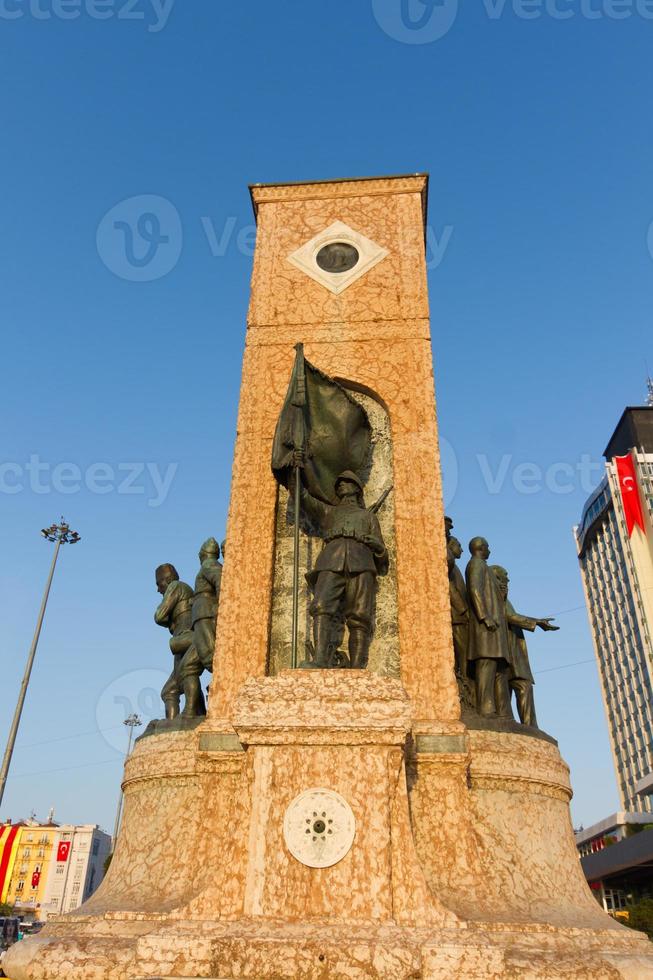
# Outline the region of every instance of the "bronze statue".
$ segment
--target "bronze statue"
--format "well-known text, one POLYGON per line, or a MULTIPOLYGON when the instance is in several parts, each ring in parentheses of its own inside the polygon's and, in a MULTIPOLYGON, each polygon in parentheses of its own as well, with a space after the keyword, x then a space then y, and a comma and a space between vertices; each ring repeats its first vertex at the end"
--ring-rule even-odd
POLYGON ((201 567, 196 577, 192 605, 192 643, 188 648, 181 661, 179 668, 179 676, 182 682, 185 699, 185 704, 182 715, 186 717, 198 717, 206 714, 206 706, 200 682, 200 677, 204 670, 212 671, 215 642, 217 613, 220 590, 222 567, 219 561, 220 549, 216 540, 211 537, 204 542, 199 553, 201 567))
POLYGON ((467 566, 466 577, 467 592, 471 611, 470 622, 471 643, 470 656, 474 663, 477 712, 484 716, 497 715, 502 718, 513 719, 510 701, 509 676, 510 652, 505 607, 505 603, 500 593, 498 583, 486 562, 491 552, 488 543, 483 537, 475 537, 470 541, 469 549, 472 556, 467 566))
MULTIPOLYGON (((334 619, 342 612, 349 633, 348 648, 351 669, 366 669, 375 616, 377 575, 385 575, 388 570, 388 556, 377 516, 364 505, 362 482, 354 472, 345 469, 336 479, 334 489, 338 504, 328 504, 311 495, 304 487, 300 486, 301 508, 314 522, 325 542, 313 569, 306 578, 315 589, 310 611, 313 618, 314 644, 314 660, 303 665, 323 669, 329 666, 334 619)), ((296 451, 296 468, 303 473, 304 453, 296 451)))
POLYGON ((448 543, 451 538, 454 525, 453 519, 450 517, 445 515, 444 520, 445 534, 445 538, 448 543))
POLYGON ((455 667, 462 705, 475 710, 475 695, 470 670, 469 650, 470 636, 470 612, 465 579, 455 561, 462 556, 463 550, 458 539, 449 534, 453 524, 449 518, 445 518, 445 533, 449 532, 447 540, 447 556, 455 667))
POLYGON ((500 593, 505 603, 505 609, 508 628, 508 637, 511 655, 509 674, 509 688, 515 695, 520 720, 522 724, 537 728, 533 691, 534 680, 530 666, 526 641, 524 635, 524 629, 534 632, 538 626, 544 631, 555 631, 560 628, 552 624, 552 618, 534 618, 517 614, 508 598, 509 578, 507 570, 501 566, 494 565, 491 569, 498 583, 500 593))
MULTIPOLYGON (((359 483, 356 473, 362 472, 369 461, 372 448, 371 425, 365 410, 342 385, 305 359, 302 343, 295 344, 296 355, 288 389, 275 430, 271 463, 274 476, 278 483, 290 491, 288 523, 294 524, 291 647, 291 667, 298 667, 299 584, 300 515, 304 515, 304 530, 311 535, 319 532, 329 510, 340 506, 333 488, 345 470, 359 483), (300 497, 303 488, 316 503, 316 528, 307 517, 311 505, 303 509, 300 497)), ((319 636, 317 665, 312 660, 310 665, 329 666, 329 649, 335 641, 336 633, 327 641, 325 621, 319 624, 321 613, 315 619, 314 630, 319 636)), ((367 662, 369 639, 353 638, 350 629, 350 641, 355 663, 367 662)), ((364 608, 372 611, 372 616, 363 618, 373 620, 375 580, 371 587, 372 598, 361 602, 364 608)), ((346 604, 350 607, 354 581, 358 581, 361 589, 364 579, 349 581, 346 604)), ((374 576, 377 570, 370 553, 371 568, 364 569, 374 576)), ((354 618, 350 615, 351 628, 356 629, 354 618)), ((364 626, 358 633, 368 631, 364 626)))
POLYGON ((170 647, 173 657, 173 670, 160 693, 165 707, 165 718, 170 719, 179 716, 180 698, 183 688, 183 683, 179 673, 182 659, 192 640, 191 632, 193 591, 189 585, 180 581, 177 571, 172 564, 166 563, 157 567, 155 574, 157 590, 163 597, 154 614, 154 618, 157 625, 168 628, 171 634, 170 647))

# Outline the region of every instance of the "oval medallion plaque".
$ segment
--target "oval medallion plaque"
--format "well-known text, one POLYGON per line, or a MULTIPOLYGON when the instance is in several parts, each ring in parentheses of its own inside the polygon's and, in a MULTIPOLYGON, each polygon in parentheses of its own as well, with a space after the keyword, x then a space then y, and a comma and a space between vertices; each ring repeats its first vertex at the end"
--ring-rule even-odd
POLYGON ((351 244, 342 241, 326 243, 317 253, 316 258, 317 265, 323 270, 330 273, 335 274, 347 272, 355 267, 359 260, 359 252, 357 248, 351 244))
POLYGON ((356 830, 354 814, 345 799, 334 791, 322 788, 305 790, 290 803, 285 813, 283 831, 286 845, 292 856, 308 867, 323 868, 333 866, 346 856, 352 845, 356 830))

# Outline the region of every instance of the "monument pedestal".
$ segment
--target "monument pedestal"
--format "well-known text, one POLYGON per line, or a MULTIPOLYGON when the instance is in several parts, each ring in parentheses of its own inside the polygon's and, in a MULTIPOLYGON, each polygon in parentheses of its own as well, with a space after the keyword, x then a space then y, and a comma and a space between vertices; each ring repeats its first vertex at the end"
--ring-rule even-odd
MULTIPOLYGON (((623 928, 604 914, 590 894, 580 868, 570 823, 568 771, 553 743, 529 737, 491 732, 467 732, 460 723, 426 731, 415 728, 410 699, 398 681, 357 671, 285 671, 279 677, 248 680, 236 699, 230 726, 205 723, 196 732, 153 736, 139 742, 126 767, 124 821, 118 848, 104 884, 84 907, 11 950, 7 969, 13 980, 135 980, 139 978, 258 978, 426 980, 521 977, 531 980, 653 977, 653 958, 647 938, 623 928), (291 828, 284 838, 284 820, 295 799, 311 788, 338 794, 350 806, 356 826, 350 848, 332 867, 311 867, 292 855, 297 846, 291 828)), ((329 809, 309 815, 308 837, 313 837, 313 817, 328 818, 329 809)))

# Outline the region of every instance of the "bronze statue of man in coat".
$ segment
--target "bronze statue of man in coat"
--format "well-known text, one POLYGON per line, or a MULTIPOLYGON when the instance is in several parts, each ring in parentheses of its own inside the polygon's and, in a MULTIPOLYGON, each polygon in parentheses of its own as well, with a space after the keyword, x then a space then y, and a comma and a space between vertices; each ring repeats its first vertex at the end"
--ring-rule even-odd
POLYGON ((534 680, 529 661, 527 646, 523 630, 534 632, 538 627, 544 631, 555 631, 560 628, 552 624, 552 618, 535 618, 517 614, 508 597, 509 577, 506 569, 501 566, 490 566, 498 583, 501 596, 504 600, 508 630, 508 636, 511 654, 509 676, 509 688, 515 695, 519 717, 522 724, 538 728, 535 709, 533 688, 534 680))
POLYGON ((470 540, 469 549, 472 556, 466 568, 466 583, 471 612, 470 619, 471 647, 470 656, 474 663, 477 711, 484 716, 497 716, 513 720, 510 700, 509 677, 510 651, 504 599, 501 595, 498 583, 487 562, 490 552, 488 541, 480 536, 470 540))
POLYGON ((447 540, 447 557, 452 628, 456 675, 462 704, 468 708, 475 709, 475 697, 470 668, 469 648, 470 644, 470 611, 465 578, 455 562, 462 556, 463 550, 459 540, 449 533, 447 540))

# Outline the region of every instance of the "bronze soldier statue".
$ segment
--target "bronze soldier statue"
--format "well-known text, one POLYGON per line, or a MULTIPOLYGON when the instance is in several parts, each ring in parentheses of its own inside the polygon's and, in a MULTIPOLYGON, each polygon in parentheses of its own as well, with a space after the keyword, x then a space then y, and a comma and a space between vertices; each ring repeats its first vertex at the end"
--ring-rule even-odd
POLYGON ((524 629, 534 632, 538 626, 544 631, 554 631, 560 628, 552 624, 552 618, 533 618, 517 614, 508 598, 509 578, 507 570, 501 566, 491 566, 491 570, 496 577, 501 595, 504 601, 508 628, 508 637, 511 655, 509 677, 510 690, 515 693, 519 717, 522 724, 537 728, 533 691, 534 680, 530 666, 526 641, 524 635, 524 629))
POLYGON ((170 647, 173 657, 173 670, 160 693, 165 707, 165 718, 170 719, 179 716, 180 698, 183 688, 183 683, 179 673, 183 656, 192 642, 191 634, 193 590, 189 585, 180 581, 177 571, 172 564, 166 563, 157 567, 155 574, 157 590, 163 597, 154 614, 154 618, 157 625, 168 628, 171 634, 170 647))
MULTIPOLYGON (((346 470, 337 477, 334 488, 338 504, 328 504, 314 497, 301 486, 301 507, 320 531, 324 544, 313 569, 306 578, 315 589, 310 611, 313 618, 315 660, 305 666, 324 669, 328 666, 334 619, 342 612, 349 634, 348 648, 350 669, 363 669, 367 666, 375 616, 377 577, 388 572, 388 556, 378 519, 364 504, 362 483, 354 472, 346 470)), ((296 451, 298 468, 303 465, 304 452, 296 451)))
POLYGON ((466 568, 466 583, 471 612, 470 621, 471 642, 470 656, 474 663, 477 710, 483 716, 497 715, 503 718, 513 719, 510 701, 509 674, 510 652, 504 600, 500 594, 498 584, 487 563, 490 552, 489 544, 483 537, 475 537, 470 541, 469 549, 472 556, 466 568))
POLYGON ((206 706, 200 682, 200 677, 204 670, 212 671, 216 629, 216 622, 220 590, 222 567, 219 561, 220 549, 216 540, 211 537, 204 542, 199 553, 201 566, 196 578, 192 606, 192 644, 184 655, 179 668, 179 676, 182 680, 185 699, 185 704, 182 716, 197 717, 206 714, 206 706))
MULTIPOLYGON (((475 708, 475 698, 470 670, 469 652, 470 634, 470 611, 465 578, 455 562, 462 556, 463 550, 457 538, 449 536, 447 540, 447 557, 455 666, 461 701, 464 706, 473 709, 475 708)), ((451 519, 445 518, 445 532, 446 530, 446 521, 451 519)))

